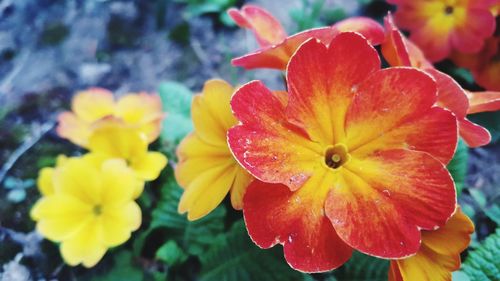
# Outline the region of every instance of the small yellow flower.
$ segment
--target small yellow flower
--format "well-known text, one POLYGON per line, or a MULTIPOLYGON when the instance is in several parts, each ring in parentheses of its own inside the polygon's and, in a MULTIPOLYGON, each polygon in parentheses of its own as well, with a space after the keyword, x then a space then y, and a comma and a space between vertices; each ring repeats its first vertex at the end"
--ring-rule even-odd
POLYGON ((75 266, 81 263, 86 267, 92 267, 103 257, 108 248, 118 246, 129 239, 132 231, 137 230, 141 223, 141 211, 138 205, 133 201, 138 183, 133 171, 127 167, 125 161, 116 159, 108 160, 97 166, 87 157, 67 158, 54 168, 41 169, 38 181, 39 188, 44 196, 38 200, 31 211, 31 216, 37 223, 37 229, 43 236, 52 241, 61 243, 60 250, 63 258, 68 265, 75 266))
POLYGON ((156 179, 167 163, 167 157, 161 153, 148 151, 148 142, 146 136, 138 132, 132 127, 119 120, 110 118, 99 122, 89 138, 88 147, 91 153, 88 157, 92 157, 94 161, 101 162, 107 159, 116 158, 124 159, 128 164, 136 173, 139 178, 146 181, 150 181, 156 179))
POLYGON ((231 111, 229 104, 233 89, 228 83, 222 80, 208 80, 201 94, 195 96, 192 103, 192 115, 195 131, 186 137, 179 146, 177 152, 179 162, 175 170, 176 179, 185 190, 178 207, 180 213, 188 212, 188 220, 195 220, 205 216, 218 206, 225 196, 230 192, 232 206, 236 209, 242 209, 242 199, 245 191, 252 178, 235 160, 228 147, 226 134, 228 129, 238 123, 231 111))
POLYGON ((59 135, 82 147, 88 147, 88 140, 92 133, 94 123, 106 117, 112 117, 120 119, 129 125, 135 128, 146 136, 148 143, 153 142, 159 135, 161 127, 161 122, 164 116, 162 112, 162 105, 159 96, 145 93, 133 94, 128 94, 115 101, 112 92, 104 89, 96 88, 91 89, 77 93, 72 101, 72 111, 63 112, 59 116, 59 124, 57 131, 59 135))

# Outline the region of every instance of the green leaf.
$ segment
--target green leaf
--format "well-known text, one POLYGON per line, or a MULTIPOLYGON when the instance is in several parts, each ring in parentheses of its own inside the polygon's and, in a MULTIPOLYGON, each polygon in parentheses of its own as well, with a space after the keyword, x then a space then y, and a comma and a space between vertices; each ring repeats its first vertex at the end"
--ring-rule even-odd
POLYGON ((279 247, 267 250, 263 250, 252 243, 246 231, 243 221, 240 220, 233 225, 230 231, 223 236, 219 237, 218 240, 208 252, 203 253, 200 257, 202 267, 199 281, 252 281, 256 280, 277 281, 281 281, 306 280, 303 275, 291 269, 285 262, 282 251, 279 247))
POLYGON ((92 281, 121 281, 125 280, 130 281, 143 281, 143 271, 139 268, 133 266, 133 259, 132 254, 128 251, 114 252, 114 265, 110 271, 105 274, 92 278, 92 281))
POLYGON ((208 249, 217 235, 223 232, 224 226, 224 221, 226 210, 222 205, 203 218, 195 221, 189 222, 184 214, 182 215, 177 212, 177 206, 183 191, 175 181, 173 175, 169 175, 167 182, 163 186, 161 199, 152 214, 152 219, 151 228, 158 228, 162 227, 168 230, 169 238, 173 240, 187 253, 191 255, 199 255, 208 249))
POLYGON ((186 135, 191 131, 193 127, 190 118, 190 111, 191 107, 192 93, 188 88, 181 84, 173 81, 168 81, 160 84, 158 91, 162 101, 163 109, 167 115, 163 122, 161 135, 162 139, 175 144, 179 142, 186 135))
POLYGON ((462 267, 462 271, 468 275, 471 281, 490 281, 497 280, 500 275, 500 228, 497 228, 496 232, 487 237, 481 244, 481 246, 475 250, 470 252, 462 267))
POLYGON ((156 258, 162 261, 171 266, 172 266, 183 263, 187 260, 188 256, 178 245, 175 241, 171 240, 169 240, 169 241, 160 247, 156 252, 156 258))
POLYGON ((355 251, 352 256, 350 260, 339 269, 333 272, 336 277, 340 280, 367 280, 376 281, 378 280, 383 281, 387 280, 389 264, 389 260, 380 259, 363 254, 359 252, 355 251))
POLYGON ((458 197, 461 193, 465 183, 465 179, 467 171, 468 152, 468 148, 464 142, 461 139, 458 144, 457 149, 453 158, 450 162, 447 167, 455 182, 458 197))

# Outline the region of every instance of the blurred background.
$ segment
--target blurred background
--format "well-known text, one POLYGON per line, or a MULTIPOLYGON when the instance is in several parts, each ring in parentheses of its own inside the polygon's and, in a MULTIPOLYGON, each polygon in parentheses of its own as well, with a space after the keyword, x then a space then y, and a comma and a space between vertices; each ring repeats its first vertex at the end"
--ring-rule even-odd
MULTIPOLYGON (((155 229, 148 226, 151 215, 144 207, 155 210, 158 217, 164 199, 176 200, 158 189, 141 198, 145 220, 144 227, 126 246, 111 253, 93 270, 66 267, 58 255, 56 244, 45 241, 33 231, 34 224, 29 217, 29 209, 39 196, 35 179, 40 168, 52 165, 59 154, 78 155, 78 148, 57 136, 54 131, 57 114, 70 108, 71 98, 76 91, 95 86, 106 88, 119 95, 131 92, 187 91, 196 94, 208 78, 223 78, 235 86, 256 79, 263 80, 272 89, 282 88, 282 73, 270 70, 244 71, 231 66, 230 59, 259 48, 252 34, 235 26, 225 12, 229 7, 252 3, 263 7, 275 15, 290 34, 312 27, 328 25, 352 15, 365 15, 380 21, 392 7, 383 1, 369 0, 289 0, 285 1, 195 0, 0 0, 0 281, 35 280, 363 280, 385 280, 387 263, 368 262, 362 257, 348 264, 336 274, 302 275, 290 271, 282 261, 276 266, 255 246, 232 224, 242 216, 229 209, 215 214, 218 226, 204 229, 205 219, 197 226, 164 224, 165 228, 155 229), (240 259, 262 260, 256 265, 234 263, 233 254, 210 249, 215 237, 226 241, 233 239, 247 244, 228 247, 247 254, 240 259), (252 279, 254 272, 265 270, 284 270, 276 275, 252 279), (235 267, 247 273, 228 273, 241 279, 219 279, 235 267), (210 250, 213 256, 197 258, 206 250, 210 250), (214 272, 209 270, 219 264, 214 259, 225 265, 214 272), (205 238, 192 240, 190 231, 205 238), (221 232, 230 236, 219 238, 221 232), (188 248, 195 243, 197 250, 188 248)), ((463 145, 455 169, 467 171, 460 200, 465 212, 472 217, 476 225, 476 233, 471 247, 477 247, 484 238, 494 232, 500 220, 500 117, 498 113, 477 114, 470 119, 487 127, 493 135, 493 142, 485 147, 467 150, 463 145)), ((451 62, 445 61, 437 65, 469 90, 480 90, 466 70, 455 67, 451 62)), ((175 159, 172 142, 161 140, 153 145, 175 159)), ((277 259, 281 257, 280 249, 273 249, 278 251, 277 259)), ((177 203, 170 201, 173 209, 177 203)), ((167 128, 173 131, 182 128, 167 128)))

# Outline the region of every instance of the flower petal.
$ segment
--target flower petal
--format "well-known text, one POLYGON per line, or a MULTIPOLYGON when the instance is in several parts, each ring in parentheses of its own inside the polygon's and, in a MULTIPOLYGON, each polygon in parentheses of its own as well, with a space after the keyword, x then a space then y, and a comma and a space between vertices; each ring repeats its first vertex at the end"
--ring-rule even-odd
POLYGON ((322 144, 330 145, 343 138, 345 114, 354 94, 351 89, 372 73, 380 69, 380 62, 376 50, 370 45, 366 39, 355 33, 342 33, 332 40, 329 47, 317 40, 311 39, 302 45, 291 59, 287 69, 289 100, 286 111, 288 119, 293 123, 304 128, 313 140, 322 144))
POLYGON ((338 33, 330 27, 323 27, 321 28, 317 28, 304 31, 291 36, 285 39, 282 43, 268 47, 246 55, 236 58, 231 61, 234 66, 241 67, 246 69, 265 68, 269 68, 281 70, 285 70, 290 59, 290 58, 300 45, 311 38, 316 38, 323 42, 328 43, 338 33))
POLYGON ((285 184, 294 189, 298 188, 311 174, 315 166, 322 162, 322 148, 316 143, 311 142, 303 131, 299 128, 294 126, 286 121, 284 100, 278 98, 259 81, 253 81, 239 88, 233 96, 231 103, 234 114, 243 123, 228 130, 228 143, 237 161, 255 177, 267 182, 285 184))
POLYGON ((325 206, 326 213, 340 237, 353 248, 370 255, 386 258, 402 258, 416 253, 420 245, 420 229, 433 229, 444 224, 455 210, 456 198, 454 183, 449 173, 444 165, 426 153, 399 149, 395 150, 380 151, 362 160, 353 158, 345 164, 345 168, 342 173, 343 181, 330 191, 325 206))
POLYGON ((139 177, 147 181, 155 180, 160 174, 167 164, 167 157, 159 152, 148 152, 131 163, 131 168, 137 173, 139 177))
POLYGON ((363 145, 356 149, 351 149, 350 152, 353 156, 361 159, 377 150, 383 150, 400 148, 405 149, 427 152, 446 165, 453 157, 458 141, 458 127, 456 118, 450 111, 437 107, 433 107, 425 114, 410 120, 392 129, 370 142, 363 145))
POLYGON ((466 10, 466 16, 467 20, 456 25, 451 38, 451 42, 458 51, 465 53, 478 53, 484 45, 484 40, 492 35, 495 30, 495 18, 489 10, 484 8, 480 9, 473 9, 475 8, 466 10))
POLYGON ((53 241, 62 241, 78 231, 92 214, 92 206, 83 202, 77 198, 63 194, 57 194, 41 198, 34 206, 31 211, 31 217, 37 221, 37 231, 47 238, 53 241))
POLYGON ((56 192, 73 196, 85 203, 92 205, 100 201, 102 184, 102 180, 100 177, 100 167, 95 167, 92 162, 88 161, 84 158, 77 158, 76 157, 67 159, 62 167, 57 167, 54 173, 54 188, 56 192))
POLYGON ((487 129, 464 118, 464 119, 460 120, 459 125, 460 131, 460 135, 464 140, 469 147, 477 147, 482 146, 488 144, 491 140, 491 135, 487 129))
POLYGON ((70 112, 63 112, 58 115, 58 125, 56 129, 58 135, 63 138, 70 140, 73 143, 86 148, 88 144, 88 139, 92 131, 91 132, 90 124, 78 118, 74 113, 70 112))
POLYGON ((500 92, 496 91, 474 92, 467 92, 466 93, 469 100, 469 106, 467 114, 472 114, 481 112, 494 111, 500 110, 500 92))
POLYGON ((109 115, 112 115, 114 111, 114 100, 112 92, 105 89, 99 88, 92 88, 85 91, 78 92, 74 97, 72 101, 72 110, 76 115, 79 118, 86 122, 92 122, 109 115))
POLYGON ((381 44, 384 40, 384 29, 379 23, 372 19, 367 17, 351 17, 344 20, 337 22, 331 27, 339 33, 344 32, 355 32, 359 33, 365 37, 369 41, 371 45, 377 45, 381 44))
POLYGON ((252 182, 253 178, 247 171, 240 167, 236 173, 234 181, 230 191, 230 197, 231 203, 233 208, 237 210, 242 210, 243 206, 243 197, 249 184, 252 182))
POLYGON ((451 77, 448 75, 435 69, 431 68, 432 69, 425 69, 426 73, 430 74, 435 80, 438 88, 437 104, 442 107, 446 108, 450 110, 456 115, 458 119, 462 119, 466 116, 469 105, 465 90, 451 77))
POLYGON ((260 46, 264 47, 277 44, 284 40, 287 36, 285 31, 279 21, 275 18, 266 10, 254 5, 244 5, 240 10, 233 8, 229 9, 228 12, 229 16, 233 19, 238 26, 242 28, 248 28, 253 32, 260 46))
POLYGON ((72 266, 75 266, 81 263, 88 268, 95 266, 102 258, 106 252, 107 248, 102 243, 102 231, 101 224, 97 223, 97 219, 91 221, 87 221, 82 229, 70 238, 62 242, 60 250, 62 256, 66 263, 72 266))
POLYGON ((137 194, 138 188, 142 188, 141 181, 138 180, 133 170, 128 167, 127 166, 125 161, 121 159, 111 159, 106 161, 102 164, 100 177, 102 180, 102 191, 101 204, 104 206, 119 206, 138 197, 141 193, 137 194))
POLYGON ((392 15, 390 14, 384 18, 384 26, 386 30, 385 41, 381 46, 381 50, 384 57, 388 62, 392 66, 411 66, 410 58, 407 47, 405 43, 405 39, 399 30, 394 24, 392 15))
POLYGON ((255 181, 249 186, 244 198, 244 206, 243 213, 249 234, 253 241, 261 248, 269 248, 278 243, 282 244, 284 248, 285 258, 292 268, 304 272, 319 272, 331 270, 340 266, 350 258, 352 249, 339 239, 328 219, 324 214, 322 196, 314 193, 321 183, 323 174, 310 179, 300 190, 293 192, 283 185, 271 184, 255 181))
POLYGON ((128 124, 137 126, 137 130, 146 135, 148 143, 152 143, 159 136, 161 128, 161 122, 164 116, 162 109, 162 105, 160 97, 157 95, 143 93, 137 94, 129 94, 122 97, 117 101, 115 111, 115 116, 121 119, 128 124))
POLYGON ((468 217, 458 208, 456 212, 445 225, 436 231, 422 231, 422 247, 415 256, 406 259, 395 261, 391 261, 392 278, 390 274, 390 280, 399 280, 412 281, 429 280, 444 281, 451 280, 451 272, 460 268, 460 253, 470 244, 470 235, 474 230, 474 226, 468 217))
POLYGON ((223 80, 217 80, 213 79, 206 82, 203 89, 202 94, 197 95, 193 98, 192 107, 192 118, 197 135, 206 143, 218 146, 227 146, 227 139, 226 135, 229 128, 235 125, 237 121, 233 115, 230 108, 230 101, 233 91, 233 87, 223 80))
POLYGON ((220 204, 229 191, 233 183, 238 166, 237 167, 232 159, 227 159, 226 164, 212 167, 198 175, 185 189, 178 206, 178 212, 183 213, 188 212, 188 219, 192 221, 200 218, 208 214, 220 204))
POLYGON ((430 108, 436 101, 436 84, 430 76, 421 71, 411 68, 388 68, 374 73, 359 85, 355 91, 355 96, 347 112, 345 119, 345 131, 346 137, 345 142, 350 151, 358 148, 373 141, 382 136, 386 133, 411 120, 427 113, 430 108))
POLYGON ((126 204, 121 206, 108 208, 104 206, 102 215, 99 222, 102 227, 104 245, 108 247, 115 247, 127 241, 131 237, 131 232, 138 229, 142 220, 140 207, 133 201, 131 201, 126 204))
POLYGON ((44 168, 39 171, 39 175, 37 181, 37 185, 41 193, 46 196, 50 195, 54 193, 53 178, 54 172, 54 168, 51 168, 48 167, 44 168))

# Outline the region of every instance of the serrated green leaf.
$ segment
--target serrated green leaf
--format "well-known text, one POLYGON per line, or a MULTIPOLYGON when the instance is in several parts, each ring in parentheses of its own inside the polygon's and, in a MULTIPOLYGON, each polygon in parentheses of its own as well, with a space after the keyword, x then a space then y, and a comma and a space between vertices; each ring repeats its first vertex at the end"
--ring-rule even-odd
POLYGON ((465 183, 465 179, 467 171, 468 152, 468 148, 464 142, 461 139, 458 144, 457 149, 454 156, 450 162, 447 166, 447 168, 454 179, 458 197, 461 193, 465 183))
POLYGON ((246 231, 243 221, 239 221, 234 224, 229 232, 218 238, 218 243, 214 243, 213 247, 207 252, 203 253, 200 257, 202 268, 200 275, 200 281, 252 281, 256 280, 277 281, 295 281, 306 280, 303 275, 291 269, 286 263, 282 254, 282 250, 277 247, 267 250, 262 250, 252 243, 246 231))
POLYGON ((388 275, 389 261, 387 260, 377 258, 363 254, 359 252, 355 251, 352 256, 350 260, 340 268, 332 273, 340 280, 355 280, 386 281, 388 275))
POLYGON ((173 176, 170 176, 162 188, 162 196, 157 206, 152 214, 151 228, 157 228, 162 227, 168 229, 169 238, 173 240, 187 253, 191 255, 198 255, 205 251, 212 244, 215 237, 219 234, 223 232, 226 209, 222 205, 203 218, 195 221, 189 222, 186 217, 186 215, 182 215, 177 212, 177 206, 182 194, 182 188, 178 186, 173 176))
POLYGON ((500 272, 500 251, 500 228, 497 228, 496 232, 490 235, 482 242, 480 247, 470 252, 462 267, 462 271, 467 274, 471 281, 490 281, 499 280, 500 272))
POLYGON ((158 89, 158 92, 162 101, 163 109, 167 115, 162 124, 162 130, 161 135, 162 139, 175 144, 179 142, 192 130, 193 126, 190 117, 191 102, 193 93, 186 87, 178 82, 169 81, 161 83, 158 89))
POLYGON ((172 266, 183 263, 187 260, 188 256, 179 246, 174 240, 169 240, 158 249, 155 254, 156 258, 164 262, 170 266, 172 266))
POLYGON ((121 281, 125 280, 130 281, 143 281, 143 271, 139 268, 134 266, 132 260, 132 254, 128 251, 121 251, 114 254, 114 264, 111 270, 102 275, 93 277, 91 281, 121 281))

